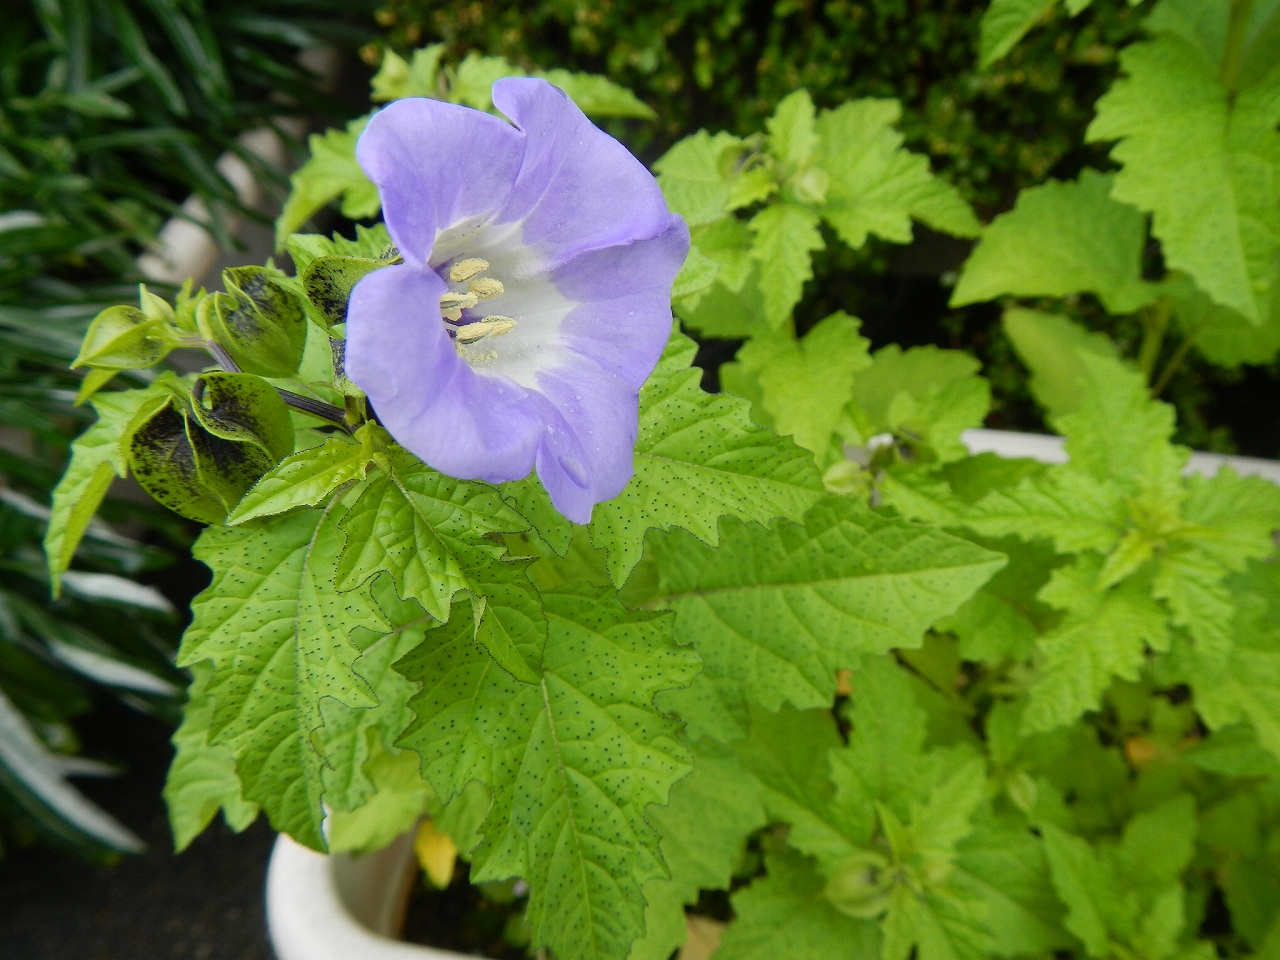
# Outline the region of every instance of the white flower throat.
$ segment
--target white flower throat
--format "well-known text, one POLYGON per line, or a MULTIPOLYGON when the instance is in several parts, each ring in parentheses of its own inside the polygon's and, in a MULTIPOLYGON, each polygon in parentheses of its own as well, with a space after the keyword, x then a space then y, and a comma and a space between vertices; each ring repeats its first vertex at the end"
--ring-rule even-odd
POLYGON ((480 319, 464 321, 464 311, 475 309, 482 301, 491 299, 504 293, 504 286, 500 280, 480 275, 491 266, 488 261, 480 258, 468 258, 457 261, 449 268, 448 278, 451 283, 465 286, 464 290, 450 290, 441 296, 440 305, 442 319, 458 349, 509 332, 516 327, 516 319, 498 314, 484 315, 480 319))

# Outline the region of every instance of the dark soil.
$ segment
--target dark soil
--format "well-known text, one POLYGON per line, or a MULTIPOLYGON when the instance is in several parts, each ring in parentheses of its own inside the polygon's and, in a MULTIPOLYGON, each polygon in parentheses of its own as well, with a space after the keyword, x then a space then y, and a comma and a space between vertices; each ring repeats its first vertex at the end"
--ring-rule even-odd
POLYGON ((522 898, 512 902, 499 902, 485 897, 483 889, 470 885, 465 862, 459 861, 452 882, 443 890, 430 889, 421 881, 416 883, 410 895, 402 938, 407 941, 466 954, 479 955, 492 960, 527 960, 529 954, 524 948, 512 944, 505 935, 509 924, 518 923, 526 904, 522 898))
POLYGON ((107 706, 96 716, 89 754, 119 762, 127 769, 118 779, 77 781, 83 792, 145 840, 148 852, 110 866, 94 865, 45 848, 10 851, 0 861, 0 955, 6 960, 271 960, 273 955, 267 940, 264 913, 265 868, 274 835, 263 820, 238 836, 218 821, 179 856, 174 854, 161 796, 164 774, 171 754, 165 729, 153 721, 107 706))

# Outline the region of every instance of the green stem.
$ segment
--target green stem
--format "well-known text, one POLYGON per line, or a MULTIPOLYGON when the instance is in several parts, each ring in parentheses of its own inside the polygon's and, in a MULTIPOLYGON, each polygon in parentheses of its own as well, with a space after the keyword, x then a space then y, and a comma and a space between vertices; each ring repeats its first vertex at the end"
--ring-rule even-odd
POLYGON ((1226 88, 1229 100, 1233 102, 1237 91, 1240 71, 1243 64, 1249 23, 1251 18, 1253 0, 1232 0, 1225 48, 1220 77, 1222 84, 1226 88))
POLYGON ((1171 315, 1171 306, 1167 298, 1161 298, 1154 306, 1144 311, 1143 318, 1144 334, 1137 360, 1138 365, 1145 378, 1150 382, 1167 332, 1171 315))
POLYGON ((1177 371, 1185 361, 1194 345, 1195 338, 1193 334, 1186 337, 1166 364, 1158 377, 1152 385, 1150 393, 1153 398, 1158 397, 1177 371))
MULTIPOLYGON (((338 426, 350 433, 352 429, 347 422, 344 410, 334 405, 297 394, 277 387, 277 392, 286 404, 306 414, 338 426)), ((208 340, 204 345, 220 366, 226 371, 232 373, 242 372, 239 366, 220 344, 208 340)))

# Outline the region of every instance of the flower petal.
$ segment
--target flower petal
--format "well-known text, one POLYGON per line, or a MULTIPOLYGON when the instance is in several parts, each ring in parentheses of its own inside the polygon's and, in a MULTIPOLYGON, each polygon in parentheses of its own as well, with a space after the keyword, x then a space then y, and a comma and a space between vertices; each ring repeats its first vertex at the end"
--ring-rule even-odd
POLYGON ((671 286, 687 254, 690 242, 688 228, 679 217, 669 215, 667 229, 657 237, 584 253, 558 268, 552 275, 552 283, 566 300, 579 303, 561 322, 557 335, 568 351, 587 358, 618 375, 627 388, 637 391, 653 370, 669 338, 672 324, 671 286))
POLYGON ((575 523, 588 524, 594 505, 619 495, 633 474, 633 451, 638 425, 638 396, 610 372, 584 363, 539 375, 539 391, 546 407, 548 426, 537 451, 537 472, 556 509, 575 523))
POLYGON ((522 242, 540 248, 550 267, 583 252, 656 236, 666 229, 671 219, 665 200, 651 173, 616 140, 593 125, 563 92, 545 81, 531 78, 506 78, 493 85, 493 103, 516 124, 525 140, 523 163, 509 197, 492 219, 495 224, 523 221, 522 242))
POLYGON ((521 165, 525 137, 504 120, 464 107, 424 98, 409 98, 395 101, 373 116, 356 145, 357 161, 379 189, 387 228, 406 261, 426 265, 438 233, 451 227, 466 232, 489 218, 507 199, 521 165))
POLYGON ((434 272, 403 265, 383 268, 364 277, 353 290, 348 314, 347 373, 366 393, 382 423, 400 444, 436 469, 455 477, 499 482, 520 479, 530 474, 544 426, 544 417, 526 389, 501 376, 485 376, 460 359, 439 317, 438 303, 446 285, 434 272))

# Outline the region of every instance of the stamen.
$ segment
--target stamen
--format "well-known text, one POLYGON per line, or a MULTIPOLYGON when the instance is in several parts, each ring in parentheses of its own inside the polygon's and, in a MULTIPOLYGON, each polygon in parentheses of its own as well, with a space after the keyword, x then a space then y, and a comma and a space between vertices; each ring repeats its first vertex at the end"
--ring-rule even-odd
POLYGON ((451 281, 457 283, 465 282, 485 270, 489 268, 489 262, 481 258, 468 258, 457 262, 450 268, 449 275, 451 281))
POLYGON ((476 305, 479 301, 479 297, 472 293, 454 292, 450 291, 441 296, 440 301, 442 308, 449 309, 467 309, 476 305))
POLYGON ((471 281, 468 285, 468 290, 478 298, 482 300, 491 298, 504 293, 504 285, 498 280, 487 277, 480 277, 471 281))
POLYGON ((469 344, 491 336, 496 336, 509 332, 516 326, 516 322, 513 318, 497 315, 493 315, 455 329, 454 331, 456 341, 465 344, 469 344))

